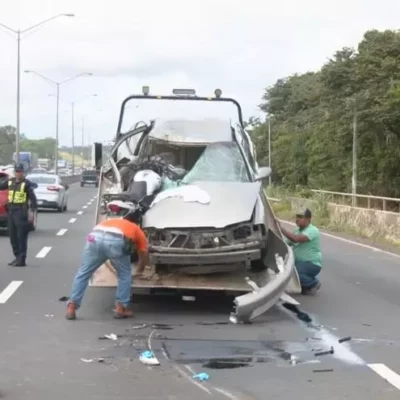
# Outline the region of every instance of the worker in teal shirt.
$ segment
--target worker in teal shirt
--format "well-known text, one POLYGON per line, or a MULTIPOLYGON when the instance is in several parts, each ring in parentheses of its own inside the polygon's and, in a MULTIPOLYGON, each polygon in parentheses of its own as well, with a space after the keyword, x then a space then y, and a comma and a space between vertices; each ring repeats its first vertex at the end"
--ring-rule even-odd
POLYGON ((281 226, 282 233, 286 236, 288 243, 293 249, 295 260, 295 265, 298 272, 303 294, 315 294, 319 289, 321 284, 318 278, 322 268, 322 258, 320 242, 320 233, 318 228, 311 223, 312 213, 308 208, 296 214, 296 223, 297 227, 291 232, 281 226))

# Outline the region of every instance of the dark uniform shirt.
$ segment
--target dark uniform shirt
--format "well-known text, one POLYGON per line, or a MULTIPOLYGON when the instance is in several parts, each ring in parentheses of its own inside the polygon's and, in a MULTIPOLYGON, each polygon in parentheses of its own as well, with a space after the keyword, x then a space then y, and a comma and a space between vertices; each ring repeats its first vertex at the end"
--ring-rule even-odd
POLYGON ((11 179, 0 183, 0 190, 9 190, 8 205, 9 208, 23 207, 27 207, 29 201, 30 203, 30 208, 35 209, 37 208, 37 199, 33 189, 34 187, 30 181, 25 178, 18 182, 17 182, 15 178, 11 179))

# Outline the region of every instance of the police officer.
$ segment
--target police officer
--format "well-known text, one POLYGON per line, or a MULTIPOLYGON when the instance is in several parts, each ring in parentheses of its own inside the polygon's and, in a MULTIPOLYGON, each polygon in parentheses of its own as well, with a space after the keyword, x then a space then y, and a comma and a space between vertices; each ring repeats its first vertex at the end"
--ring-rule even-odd
POLYGON ((7 265, 18 267, 26 267, 26 262, 28 238, 28 234, 31 228, 31 221, 29 219, 29 208, 34 212, 37 208, 37 200, 33 189, 38 186, 24 177, 24 166, 18 163, 15 167, 15 177, 7 181, 0 185, 0 190, 8 190, 8 201, 7 205, 8 211, 8 225, 10 240, 15 259, 7 265))

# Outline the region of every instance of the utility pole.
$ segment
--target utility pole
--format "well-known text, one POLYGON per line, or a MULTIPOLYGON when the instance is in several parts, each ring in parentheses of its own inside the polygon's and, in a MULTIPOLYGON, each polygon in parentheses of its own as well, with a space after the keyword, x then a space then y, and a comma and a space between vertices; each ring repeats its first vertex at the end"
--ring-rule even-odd
POLYGON ((352 155, 352 195, 353 193, 352 200, 352 205, 353 207, 357 205, 357 199, 355 195, 357 194, 357 139, 357 112, 356 103, 354 104, 353 125, 353 132, 352 155))
POLYGON ((56 176, 58 173, 58 160, 59 156, 58 152, 59 138, 59 112, 60 92, 60 83, 56 83, 57 91, 56 98, 57 96, 56 105, 56 132, 55 153, 54 160, 55 164, 54 167, 56 176))
MULTIPOLYGON (((268 155, 269 167, 271 170, 271 119, 269 114, 268 116, 268 155)), ((272 177, 270 172, 269 179, 269 186, 271 186, 272 182, 272 177)))

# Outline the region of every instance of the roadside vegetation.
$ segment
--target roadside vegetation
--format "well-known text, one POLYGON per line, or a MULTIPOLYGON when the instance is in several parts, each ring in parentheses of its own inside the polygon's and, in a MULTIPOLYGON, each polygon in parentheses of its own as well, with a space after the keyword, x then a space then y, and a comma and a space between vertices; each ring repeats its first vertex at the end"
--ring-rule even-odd
POLYGON ((361 194, 373 194, 379 196, 400 197, 400 31, 381 31, 373 30, 366 32, 357 49, 345 48, 337 51, 319 71, 297 74, 277 80, 275 84, 266 88, 260 108, 266 115, 260 119, 250 118, 247 126, 254 140, 260 165, 268 165, 268 117, 270 121, 271 133, 272 182, 277 185, 290 189, 292 195, 301 188, 308 188, 347 192, 351 192, 353 129, 357 140, 357 192, 361 194))

